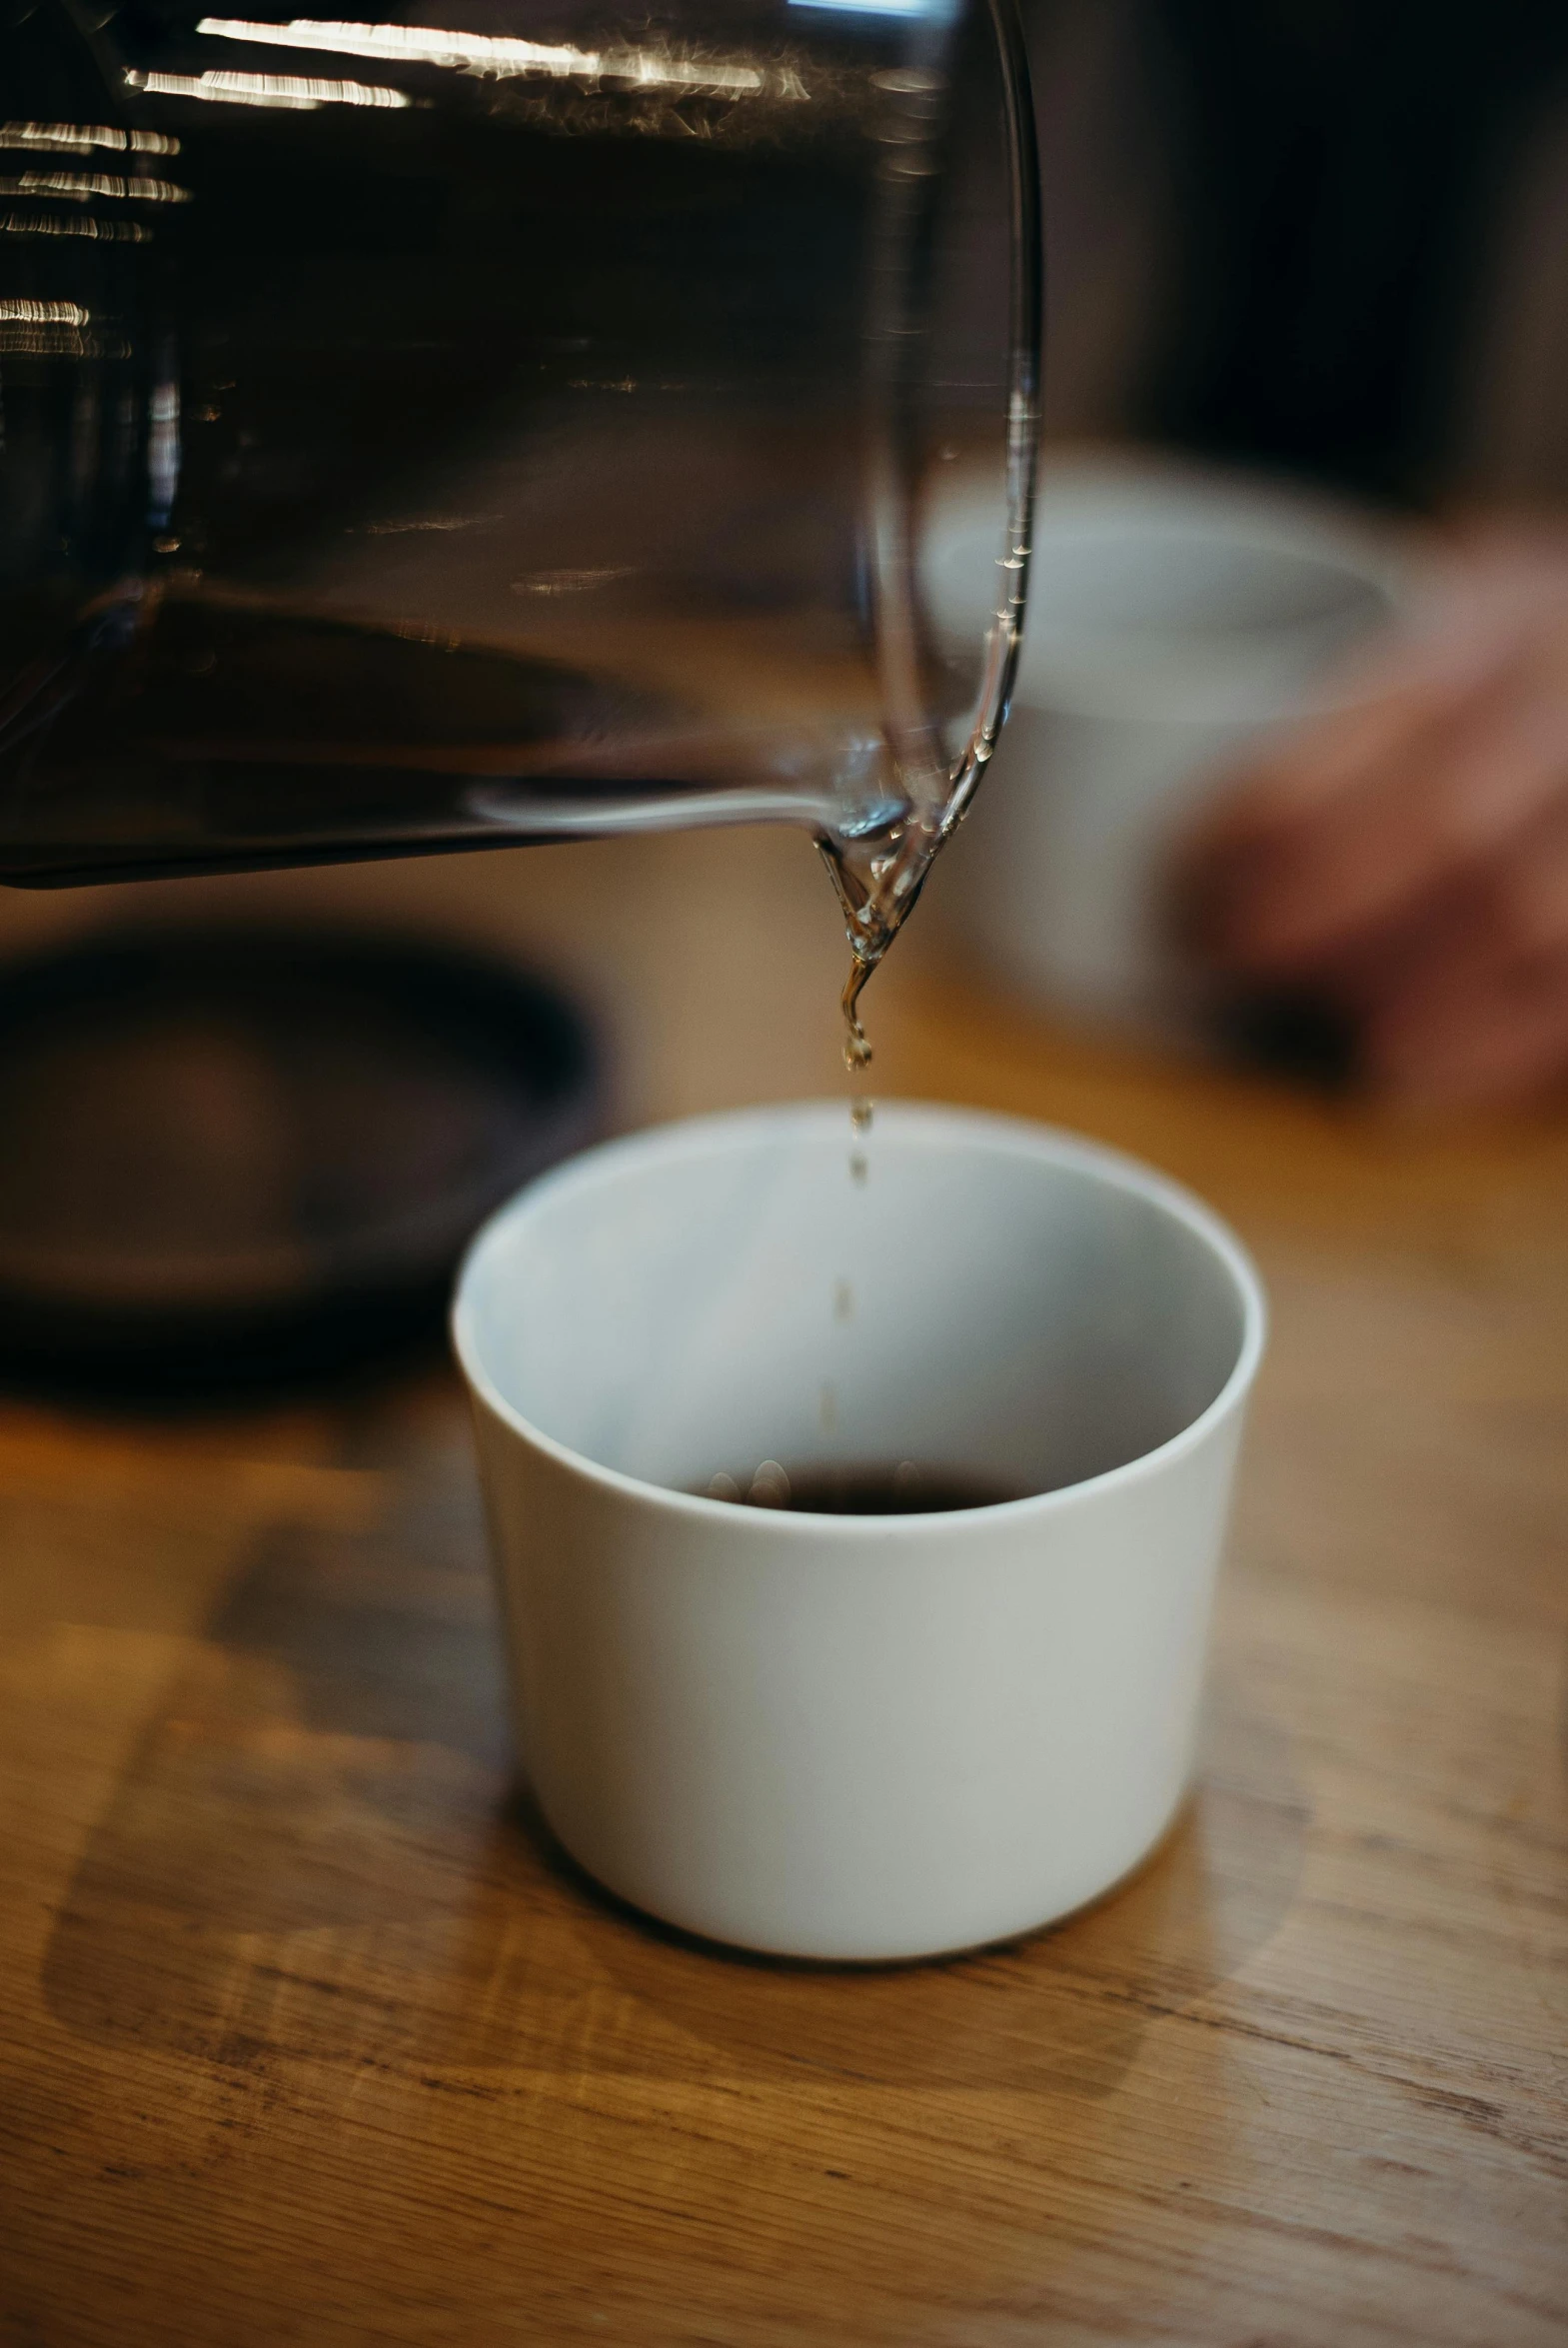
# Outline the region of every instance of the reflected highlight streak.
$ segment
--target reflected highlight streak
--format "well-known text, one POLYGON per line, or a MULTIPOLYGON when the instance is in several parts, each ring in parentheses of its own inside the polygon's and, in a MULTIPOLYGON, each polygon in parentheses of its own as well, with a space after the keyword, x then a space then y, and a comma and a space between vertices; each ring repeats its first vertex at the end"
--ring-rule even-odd
POLYGON ((502 78, 533 75, 594 81, 615 80, 643 86, 672 86, 742 95, 763 91, 766 76, 758 67, 696 58, 682 58, 650 48, 592 51, 507 36, 474 34, 430 28, 297 19, 286 24, 203 17, 196 31, 209 37, 412 64, 427 64, 502 78))
POLYGON ((30 299, 0 299, 0 322, 22 322, 30 324, 53 324, 80 327, 89 323, 91 314, 88 309, 74 302, 30 299))
POLYGON ((0 236, 73 238, 107 242, 142 243, 149 241, 152 232, 139 224, 126 221, 101 221, 91 216, 62 218, 48 215, 25 215, 9 213, 0 216, 0 236))
POLYGON ((99 126, 14 121, 0 125, 0 148, 19 148, 39 150, 101 148, 115 151, 172 155, 181 151, 179 139, 154 133, 99 126))
POLYGON ((129 356, 129 346, 116 337, 107 341, 83 331, 90 324, 90 312, 80 305, 66 301, 12 299, 0 303, 0 355, 63 358, 77 360, 129 356))
POLYGON ((185 98, 192 100, 307 111, 334 104, 393 109, 409 108, 411 100, 397 89, 345 81, 209 71, 198 77, 127 70, 124 76, 127 86, 138 93, 185 98))
POLYGON ((99 198, 157 203, 181 204, 191 200, 190 191, 175 184, 152 179, 113 177, 105 174, 25 173, 13 178, 0 178, 0 196, 53 196, 84 203, 99 198))

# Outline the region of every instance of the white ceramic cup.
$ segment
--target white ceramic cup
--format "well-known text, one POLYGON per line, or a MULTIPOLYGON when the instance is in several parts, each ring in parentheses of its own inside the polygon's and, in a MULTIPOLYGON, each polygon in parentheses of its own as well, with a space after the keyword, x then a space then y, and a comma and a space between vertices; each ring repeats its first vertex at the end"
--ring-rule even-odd
POLYGON ((1062 1916, 1112 1885, 1152 1848, 1180 1803, 1191 1763, 1210 1606, 1243 1411, 1263 1343, 1264 1302, 1244 1252, 1200 1201, 1138 1164, 1039 1126, 936 1108, 878 1106, 863 1182, 852 1178, 842 1103, 745 1112, 657 1130, 589 1152, 523 1191, 477 1237, 458 1284, 454 1336, 475 1404, 480 1460, 504 1602, 520 1756, 546 1820, 587 1871, 629 1901, 697 1934, 797 1957, 910 1958, 1007 1937, 1062 1916), (715 1473, 771 1459, 920 1464, 990 1475, 1037 1496, 942 1514, 862 1517, 762 1510, 695 1495, 715 1473))
MULTIPOLYGON (((930 894, 951 933, 1022 990, 1087 1014, 1174 1030, 1202 1015, 1204 992, 1167 937, 1164 894, 1171 848, 1201 803, 1262 735, 1354 691, 1354 654, 1400 616, 1406 575, 1387 536, 1339 508, 1237 478, 1131 461, 1048 468, 1037 505, 1024 645, 1010 718, 971 817, 944 856, 930 894)), ((928 593, 938 619, 993 557, 986 526, 958 493, 933 542, 928 593)))

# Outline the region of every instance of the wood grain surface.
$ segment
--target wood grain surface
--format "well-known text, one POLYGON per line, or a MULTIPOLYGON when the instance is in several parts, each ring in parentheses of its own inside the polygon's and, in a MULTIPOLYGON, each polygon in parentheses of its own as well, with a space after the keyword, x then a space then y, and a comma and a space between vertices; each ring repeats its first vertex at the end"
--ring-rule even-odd
MULTIPOLYGON (((1075 1126, 1150 1157, 1210 1195, 1260 1255, 1275 1310, 1219 1617, 1201 1784, 1174 1834, 1129 1887, 1056 1931, 951 1964, 854 1973, 748 1961, 666 1935, 606 1901, 550 1850, 513 1788, 481 1524, 461 1399, 445 1372, 273 1414, 113 1421, 11 1404, 0 1410, 0 2339, 19 2348, 619 2342, 640 2348, 1001 2348, 1157 2341, 1241 2348, 1536 2348, 1568 2338, 1568 1804, 1563 1753, 1568 1567, 1568 1120, 1549 1116, 1451 1133, 1403 1128, 1275 1086, 1062 1035, 966 976, 923 913, 868 1001, 886 1091, 984 1104, 1075 1126)), ((836 1085, 831 1003, 840 950, 825 887, 802 843, 741 834, 330 879, 207 886, 204 903, 326 905, 345 918, 456 922, 553 960, 599 1001, 619 1051, 622 1121, 836 1085)))

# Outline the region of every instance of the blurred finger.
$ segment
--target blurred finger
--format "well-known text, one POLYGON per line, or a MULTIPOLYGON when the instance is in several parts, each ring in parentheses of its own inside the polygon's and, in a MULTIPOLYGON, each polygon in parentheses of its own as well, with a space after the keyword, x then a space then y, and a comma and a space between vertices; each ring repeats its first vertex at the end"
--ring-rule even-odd
POLYGON ((1509 665, 1455 710, 1438 698, 1419 716, 1407 705, 1402 732, 1386 739, 1350 785, 1286 820, 1278 816, 1220 858, 1212 881, 1204 943, 1216 958, 1235 967, 1270 974, 1306 967, 1316 958, 1402 920, 1489 862, 1568 794, 1568 626, 1509 665))
POLYGON ((1527 1101, 1560 1087, 1568 1077, 1568 957, 1550 963, 1532 962, 1493 972, 1485 985, 1443 1002, 1410 1000, 1368 1025, 1363 1042, 1363 1064, 1372 1082, 1394 1097, 1421 1107, 1459 1108, 1527 1101))
MULTIPOLYGON (((1356 990, 1368 1068, 1396 1090, 1432 1088, 1449 1061, 1479 1051, 1495 1055, 1504 1092, 1522 1083, 1518 1067, 1533 1081, 1539 1054, 1534 1038, 1543 1018, 1547 1045, 1555 1033, 1553 1008, 1568 961, 1568 810, 1529 834, 1513 853, 1480 875, 1423 927, 1406 933, 1394 954, 1366 960, 1345 982, 1356 990)), ((1546 1077, 1554 1073, 1550 1049, 1539 1066, 1546 1077)))
POLYGON ((1357 792, 1368 779, 1433 724, 1452 717, 1504 661, 1500 650, 1483 665, 1447 662, 1433 643, 1400 643, 1347 682, 1341 704, 1278 733, 1249 757, 1205 808, 1189 836, 1195 856, 1218 855, 1306 822, 1357 792))
POLYGON ((1306 818, 1353 792, 1432 724, 1453 716, 1515 659, 1520 639, 1549 607, 1568 603, 1568 552, 1559 552, 1550 575, 1555 595, 1544 586, 1541 563, 1492 566, 1472 561, 1455 564, 1430 588, 1423 611, 1398 632, 1380 639, 1339 677, 1337 705, 1274 737, 1205 811, 1192 836, 1195 849, 1215 851, 1306 818))

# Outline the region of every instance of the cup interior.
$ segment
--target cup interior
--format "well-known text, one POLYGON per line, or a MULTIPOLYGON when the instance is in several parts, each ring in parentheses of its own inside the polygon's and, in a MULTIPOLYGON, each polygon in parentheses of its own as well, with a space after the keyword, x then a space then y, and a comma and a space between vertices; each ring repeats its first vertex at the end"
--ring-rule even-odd
POLYGON ((716 1471, 783 1463, 954 1468, 1030 1494, 1121 1468, 1178 1435, 1214 1403, 1260 1338, 1260 1305, 1244 1260, 1217 1222, 1183 1193, 1125 1161, 1032 1128, 938 1112, 883 1107, 861 1147, 840 1104, 703 1122, 597 1151, 537 1184, 486 1227, 465 1266, 455 1320, 459 1350, 470 1379, 500 1410, 598 1466, 675 1490, 701 1492, 716 1471))

